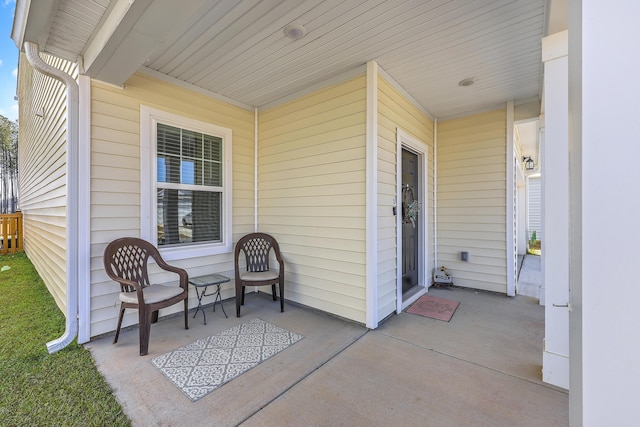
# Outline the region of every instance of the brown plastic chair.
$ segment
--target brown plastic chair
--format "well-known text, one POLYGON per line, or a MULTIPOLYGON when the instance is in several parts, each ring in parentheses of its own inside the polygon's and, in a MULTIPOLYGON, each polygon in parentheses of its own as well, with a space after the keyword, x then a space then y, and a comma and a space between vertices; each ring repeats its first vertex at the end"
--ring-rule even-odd
POLYGON ((121 304, 114 345, 118 340, 125 309, 129 308, 138 309, 139 325, 140 355, 147 355, 151 323, 157 322, 159 309, 184 301, 185 329, 188 329, 188 273, 183 269, 168 265, 162 258, 157 248, 147 241, 138 238, 126 237, 115 240, 107 245, 103 258, 105 270, 109 277, 120 284, 121 290, 119 297, 121 304), (170 286, 150 283, 147 267, 149 257, 152 257, 161 269, 175 273, 179 275, 179 286, 170 286))
POLYGON ((279 246, 276 240, 270 235, 263 233, 251 233, 241 238, 236 244, 234 257, 235 271, 236 309, 237 317, 240 317, 240 308, 244 303, 245 286, 259 286, 272 285, 272 290, 273 300, 277 301, 276 292, 276 284, 279 284, 280 302, 281 313, 284 311, 284 262, 281 256, 279 246), (270 269, 269 263, 270 253, 272 249, 279 265, 279 271, 270 269), (246 266, 244 270, 240 271, 239 259, 240 252, 244 253, 246 261, 246 266))

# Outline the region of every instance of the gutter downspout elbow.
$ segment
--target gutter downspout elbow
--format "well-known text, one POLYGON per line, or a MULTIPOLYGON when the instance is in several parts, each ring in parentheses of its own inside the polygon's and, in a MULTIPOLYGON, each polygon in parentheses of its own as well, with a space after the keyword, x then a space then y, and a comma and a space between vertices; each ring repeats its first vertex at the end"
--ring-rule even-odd
POLYGON ((78 331, 78 235, 77 227, 78 214, 78 189, 79 167, 78 161, 79 141, 79 89, 78 84, 72 76, 44 62, 39 55, 38 45, 30 42, 25 42, 24 46, 27 59, 32 66, 38 71, 65 84, 67 91, 67 151, 66 156, 67 172, 66 176, 67 196, 67 219, 66 223, 67 231, 66 278, 67 282, 66 327, 64 334, 55 340, 47 343, 48 352, 52 354, 66 347, 76 338, 78 331))

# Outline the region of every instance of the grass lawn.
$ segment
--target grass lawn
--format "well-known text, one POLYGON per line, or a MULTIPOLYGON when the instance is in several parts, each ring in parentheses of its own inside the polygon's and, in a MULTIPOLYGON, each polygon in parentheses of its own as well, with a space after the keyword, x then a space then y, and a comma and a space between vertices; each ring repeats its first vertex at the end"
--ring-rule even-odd
POLYGON ((129 426, 130 422, 105 381, 96 368, 89 352, 75 342, 54 354, 49 354, 45 344, 61 336, 65 329, 65 318, 25 254, 0 256, 0 268, 8 266, 8 270, 0 271, 0 425, 61 426, 129 426))

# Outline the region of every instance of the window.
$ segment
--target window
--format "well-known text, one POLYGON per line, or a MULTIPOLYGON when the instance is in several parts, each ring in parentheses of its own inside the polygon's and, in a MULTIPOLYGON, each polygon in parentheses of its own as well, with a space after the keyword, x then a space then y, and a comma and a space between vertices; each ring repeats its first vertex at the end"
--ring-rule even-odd
POLYGON ((142 236, 157 245, 168 260, 227 252, 231 251, 231 130, 147 107, 141 107, 141 140, 142 236))

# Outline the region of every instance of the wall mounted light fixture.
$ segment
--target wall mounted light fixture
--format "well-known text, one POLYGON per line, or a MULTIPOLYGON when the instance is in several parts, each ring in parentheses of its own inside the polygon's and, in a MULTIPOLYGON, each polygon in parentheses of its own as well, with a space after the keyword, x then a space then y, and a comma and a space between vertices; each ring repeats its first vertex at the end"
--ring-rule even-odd
POLYGON ((525 170, 529 171, 534 169, 535 165, 535 163, 533 159, 529 156, 526 156, 522 158, 522 162, 523 162, 525 166, 525 170))

